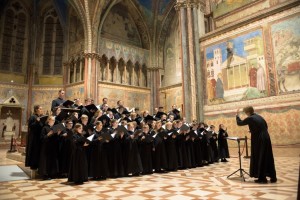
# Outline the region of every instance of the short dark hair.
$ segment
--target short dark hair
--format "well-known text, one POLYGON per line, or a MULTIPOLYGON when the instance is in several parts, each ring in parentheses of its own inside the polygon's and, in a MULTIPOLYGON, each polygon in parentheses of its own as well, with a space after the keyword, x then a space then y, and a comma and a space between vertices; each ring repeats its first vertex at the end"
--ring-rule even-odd
POLYGON ((250 115, 254 113, 254 108, 252 106, 248 106, 244 108, 243 107, 243 112, 247 113, 251 114, 250 115))
POLYGON ((42 106, 39 105, 35 105, 34 108, 34 113, 38 112, 36 111, 42 106))

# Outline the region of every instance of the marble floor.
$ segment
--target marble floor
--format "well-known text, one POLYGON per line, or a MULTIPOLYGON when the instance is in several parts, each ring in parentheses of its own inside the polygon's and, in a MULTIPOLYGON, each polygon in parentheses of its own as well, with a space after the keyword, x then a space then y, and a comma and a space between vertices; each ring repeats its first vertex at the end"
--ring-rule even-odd
MULTIPOLYGON (((34 199, 38 200, 55 199, 94 199, 129 199, 136 200, 149 199, 184 200, 201 199, 231 200, 264 199, 297 200, 299 172, 299 162, 300 146, 286 147, 282 146, 273 148, 278 179, 277 183, 260 184, 254 183, 254 180, 246 176, 245 183, 239 176, 235 175, 229 179, 226 177, 239 168, 239 164, 236 148, 231 148, 230 151, 232 157, 228 163, 218 163, 204 167, 185 170, 163 174, 156 174, 137 177, 130 177, 114 179, 109 179, 102 181, 90 181, 82 185, 75 186, 66 184, 66 179, 59 179, 43 181, 41 180, 20 180, 16 181, 0 182, 0 199, 20 199, 25 200, 34 199)), ((16 164, 24 168, 24 163, 14 161, 6 158, 6 150, 0 150, 0 165, 5 165, 16 164)), ((249 159, 242 158, 242 166, 247 172, 249 169, 249 159)))

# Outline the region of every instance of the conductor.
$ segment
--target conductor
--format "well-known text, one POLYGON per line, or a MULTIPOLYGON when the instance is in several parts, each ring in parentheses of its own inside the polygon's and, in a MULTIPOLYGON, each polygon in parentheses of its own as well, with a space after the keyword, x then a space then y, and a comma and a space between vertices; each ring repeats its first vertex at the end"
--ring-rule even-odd
POLYGON ((271 140, 268 131, 268 126, 266 122, 263 117, 255 113, 254 114, 254 109, 251 105, 243 109, 243 112, 248 116, 242 120, 239 116, 239 108, 236 114, 236 119, 237 125, 241 126, 248 125, 250 130, 251 136, 251 147, 250 170, 250 177, 259 178, 254 182, 259 183, 268 183, 266 177, 270 177, 270 182, 273 183, 277 182, 276 173, 273 154, 272 149, 271 140))

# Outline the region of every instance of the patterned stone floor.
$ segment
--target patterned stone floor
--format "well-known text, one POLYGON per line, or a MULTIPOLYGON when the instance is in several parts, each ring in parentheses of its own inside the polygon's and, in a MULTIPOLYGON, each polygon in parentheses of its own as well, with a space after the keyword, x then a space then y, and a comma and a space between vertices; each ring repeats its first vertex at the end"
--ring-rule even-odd
MULTIPOLYGON (((287 148, 282 148, 273 152, 279 152, 280 156, 275 155, 275 160, 278 179, 277 183, 260 184, 254 183, 253 179, 246 176, 246 182, 243 182, 241 178, 235 175, 228 179, 227 176, 239 168, 239 162, 236 156, 236 149, 230 149, 232 157, 228 163, 218 163, 208 166, 163 174, 155 174, 145 176, 113 179, 109 179, 104 181, 90 181, 82 185, 75 186, 66 184, 66 179, 58 179, 45 181, 37 180, 27 180, 4 182, 0 182, 0 199, 20 199, 25 200, 34 199, 38 200, 55 199, 94 199, 127 199, 138 200, 147 199, 184 200, 205 199, 226 200, 269 199, 278 199, 297 200, 299 169, 299 148, 294 149, 293 153, 287 148)), ((2 157, 4 154, 0 149, 0 165, 15 164, 19 162, 9 160, 2 157)), ((248 172, 249 160, 242 158, 242 167, 248 172)))

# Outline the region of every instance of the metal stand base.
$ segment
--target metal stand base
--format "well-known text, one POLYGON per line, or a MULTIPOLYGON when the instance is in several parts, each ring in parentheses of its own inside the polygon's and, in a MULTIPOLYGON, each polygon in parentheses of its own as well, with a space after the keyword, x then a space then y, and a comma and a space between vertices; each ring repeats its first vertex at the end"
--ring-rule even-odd
POLYGON ((239 169, 234 172, 228 176, 226 177, 228 178, 233 175, 237 173, 237 172, 241 172, 240 173, 239 177, 242 177, 245 183, 245 179, 244 174, 246 174, 250 176, 243 168, 242 170, 241 163, 241 159, 240 144, 240 140, 238 137, 236 141, 238 142, 238 147, 239 163, 239 169))

